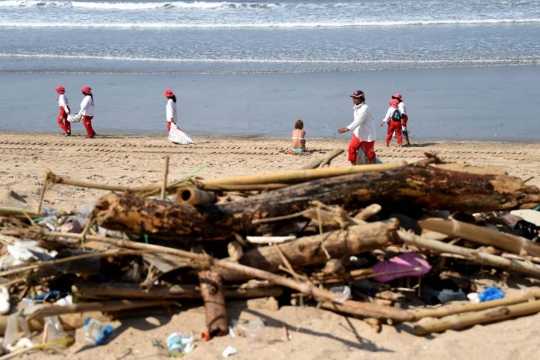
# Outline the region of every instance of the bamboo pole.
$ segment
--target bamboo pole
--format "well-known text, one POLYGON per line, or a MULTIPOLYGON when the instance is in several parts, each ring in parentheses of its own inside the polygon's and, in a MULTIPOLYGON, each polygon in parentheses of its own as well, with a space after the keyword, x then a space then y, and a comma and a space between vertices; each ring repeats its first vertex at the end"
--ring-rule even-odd
POLYGON ((416 335, 422 336, 431 333, 444 331, 450 329, 458 329, 474 325, 498 321, 523 316, 535 314, 540 312, 540 301, 536 301, 514 305, 500 307, 479 312, 468 313, 459 315, 453 315, 439 319, 435 319, 414 325, 414 331, 416 335))
POLYGON ((174 305, 175 303, 171 301, 166 301, 161 299, 159 300, 120 300, 100 302, 95 302, 76 304, 57 306, 44 306, 27 315, 27 319, 43 319, 44 317, 87 312, 93 312, 97 311, 106 312, 118 311, 131 309, 174 305))
POLYGON ((40 198, 36 212, 37 214, 41 213, 42 204, 44 199, 45 194, 48 186, 48 182, 49 181, 45 180, 44 181, 41 194, 40 193, 40 198))
MULTIPOLYGON (((85 259, 97 257, 122 256, 131 255, 140 255, 144 253, 143 251, 128 251, 120 249, 111 249, 101 252, 96 252, 77 255, 65 258, 42 261, 34 264, 12 268, 13 269, 5 270, 0 272, 0 277, 11 275, 22 272, 33 270, 47 266, 55 265, 85 259)), ((82 238, 82 234, 73 234, 76 235, 80 235, 82 238)))
POLYGON ((176 193, 177 197, 176 198, 178 203, 185 204, 194 205, 192 206, 201 205, 207 205, 212 204, 216 202, 216 197, 215 193, 207 191, 202 190, 194 186, 184 186, 178 188, 176 193))
POLYGON ((35 216, 40 216, 45 215, 41 212, 36 212, 31 210, 27 210, 15 208, 7 207, 0 207, 0 216, 22 215, 35 216))
POLYGON ((450 253, 463 256, 468 260, 481 265, 487 265, 537 277, 540 277, 540 266, 538 266, 528 262, 505 258, 487 253, 487 252, 475 250, 432 240, 425 239, 415 235, 402 231, 397 231, 398 235, 405 243, 413 245, 440 253, 450 253))
MULTIPOLYGON (((88 240, 111 244, 116 246, 134 250, 149 251, 175 255, 204 263, 208 263, 210 258, 209 255, 195 253, 191 252, 157 245, 134 242, 134 241, 111 238, 97 235, 88 235, 84 237, 88 240)), ((44 232, 43 237, 65 237, 69 238, 82 239, 82 234, 55 232, 44 232)))
POLYGON ((286 183, 296 183, 325 178, 343 175, 367 172, 372 171, 384 171, 404 166, 400 163, 390 163, 384 164, 365 165, 360 167, 356 166, 341 167, 321 169, 314 169, 298 170, 286 172, 258 175, 251 175, 226 178, 205 180, 200 182, 205 186, 220 186, 230 184, 244 185, 257 184, 286 183))
MULTIPOLYGON (((90 188, 109 191, 119 192, 146 193, 150 196, 160 192, 163 184, 150 184, 138 187, 133 187, 117 185, 98 184, 80 181, 66 179, 48 170, 43 178, 51 184, 61 184, 80 187, 90 188)), ((173 189, 183 184, 192 176, 204 169, 204 167, 199 167, 198 169, 187 174, 178 181, 167 187, 167 189, 173 189)))
POLYGON ((477 303, 453 304, 448 305, 434 309, 424 309, 411 312, 415 316, 413 321, 417 321, 423 318, 429 317, 438 318, 467 312, 484 310, 501 306, 513 305, 531 300, 540 298, 540 289, 531 289, 522 292, 517 295, 501 299, 477 303))
POLYGON ((167 180, 169 168, 169 156, 166 156, 165 159, 164 171, 163 176, 163 181, 161 189, 160 199, 165 201, 167 185, 167 180))
POLYGON ((201 182, 195 182, 196 186, 202 190, 211 191, 268 191, 280 189, 288 187, 290 184, 275 183, 269 184, 255 184, 239 185, 233 184, 211 185, 207 185, 201 182))
POLYGON ((57 175, 50 171, 45 172, 45 181, 48 181, 52 184, 61 184, 80 187, 90 188, 102 190, 121 192, 129 191, 130 192, 138 192, 143 191, 158 190, 161 188, 161 184, 151 184, 140 187, 133 187, 117 185, 113 185, 99 184, 87 182, 65 179, 61 176, 57 175))
POLYGON ((433 218, 418 221, 419 226, 425 229, 442 233, 452 237, 458 237, 484 245, 493 246, 502 250, 522 255, 524 254, 537 257, 540 256, 540 246, 525 238, 501 232, 496 231, 483 227, 459 221, 454 219, 446 220, 433 218))

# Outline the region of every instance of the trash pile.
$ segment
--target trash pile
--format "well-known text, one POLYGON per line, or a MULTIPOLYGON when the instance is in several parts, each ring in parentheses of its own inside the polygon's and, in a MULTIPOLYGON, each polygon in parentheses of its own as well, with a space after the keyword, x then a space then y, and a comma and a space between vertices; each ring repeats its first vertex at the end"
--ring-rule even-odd
MULTIPOLYGON (((434 155, 416 163, 377 164, 342 168, 323 168, 341 151, 335 151, 301 169, 285 173, 206 180, 190 174, 176 183, 167 184, 168 164, 167 160, 162 184, 128 188, 67 180, 48 171, 41 196, 52 186, 88 187, 112 191, 94 203, 89 213, 64 213, 39 207, 35 212, 0 207, 0 239, 2 246, 0 261, 0 300, 2 349, 14 355, 35 350, 60 351, 74 342, 69 331, 82 328, 90 345, 104 345, 114 330, 108 316, 126 310, 171 307, 182 301, 204 303, 207 329, 201 335, 174 333, 162 341, 171 357, 193 351, 195 338, 202 341, 218 336, 247 336, 258 332, 265 324, 257 319, 243 325, 227 317, 226 300, 274 297, 278 304, 312 306, 365 319, 378 332, 383 324, 410 323, 413 333, 421 335, 532 314, 540 312, 540 289, 532 285, 516 295, 506 296, 503 286, 511 277, 525 281, 540 278, 540 190, 498 170, 476 168, 461 164, 446 164, 434 155), (495 279, 493 286, 479 286, 485 278, 495 279)), ((237 352, 231 346, 223 351, 224 358, 237 352)))

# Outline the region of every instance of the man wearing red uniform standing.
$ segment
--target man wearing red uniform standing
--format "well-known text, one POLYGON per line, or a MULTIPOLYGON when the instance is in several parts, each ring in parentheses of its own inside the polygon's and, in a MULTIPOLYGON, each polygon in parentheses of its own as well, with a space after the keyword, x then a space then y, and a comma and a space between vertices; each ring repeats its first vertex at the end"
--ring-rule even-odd
POLYGON ((357 90, 350 96, 354 104, 353 111, 353 122, 347 127, 338 129, 338 133, 342 134, 349 131, 352 131, 352 137, 348 149, 348 159, 352 165, 356 165, 358 151, 362 146, 371 164, 376 164, 376 155, 374 149, 374 144, 376 136, 376 129, 374 121, 368 106, 365 102, 365 96, 362 90, 357 90))

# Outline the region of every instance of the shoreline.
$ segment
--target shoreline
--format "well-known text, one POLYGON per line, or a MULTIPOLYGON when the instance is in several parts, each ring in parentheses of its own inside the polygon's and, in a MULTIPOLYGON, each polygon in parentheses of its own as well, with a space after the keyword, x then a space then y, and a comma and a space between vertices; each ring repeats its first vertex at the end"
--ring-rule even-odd
MULTIPOLYGON (((195 137, 204 140, 201 143, 211 140, 225 140, 229 139, 245 141, 254 140, 283 141, 289 141, 291 135, 275 135, 255 134, 251 135, 235 134, 204 135, 188 132, 196 141, 195 137)), ((421 140, 417 141, 411 138, 412 148, 416 145, 453 143, 460 144, 469 144, 474 143, 498 145, 509 144, 538 145, 540 152, 540 143, 532 141, 520 140, 454 140, 450 139, 442 140, 421 140)), ((155 140, 163 140, 168 142, 166 131, 162 134, 152 133, 143 134, 139 133, 102 132, 95 138, 103 139, 112 138, 117 139, 120 137, 128 139, 129 138, 138 139, 147 138, 155 140)), ((0 136, 8 135, 50 136, 62 139, 68 139, 58 131, 23 132, 5 131, 0 130, 0 136)), ((309 137, 308 133, 306 140, 317 142, 321 141, 328 142, 341 142, 350 140, 350 135, 344 135, 339 138, 335 137, 309 137)), ((87 134, 83 130, 74 132, 70 139, 82 139, 86 141, 92 141, 83 137, 87 134)), ((383 138, 375 140, 376 147, 385 142, 383 138)), ((392 141, 396 143, 395 136, 392 141)))

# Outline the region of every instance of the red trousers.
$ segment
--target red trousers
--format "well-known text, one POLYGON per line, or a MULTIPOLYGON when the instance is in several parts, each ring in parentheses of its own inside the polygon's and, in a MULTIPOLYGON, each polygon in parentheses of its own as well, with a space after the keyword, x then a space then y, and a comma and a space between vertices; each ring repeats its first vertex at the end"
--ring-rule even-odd
POLYGON ((58 124, 63 131, 66 132, 71 132, 71 124, 67 119, 68 114, 66 112, 64 108, 65 107, 60 107, 59 115, 58 116, 57 120, 58 124))
POLYGON ((407 114, 402 114, 402 124, 406 129, 407 125, 408 118, 407 114))
POLYGON ((388 122, 388 131, 386 139, 387 146, 390 143, 394 132, 396 133, 397 140, 399 145, 402 145, 402 131, 401 126, 402 126, 400 121, 396 121, 390 120, 388 122))
POLYGON ((170 133, 171 123, 171 122, 167 122, 167 129, 170 133))
POLYGON ((376 159, 376 155, 374 151, 374 141, 369 142, 361 141, 355 136, 357 135, 352 134, 352 137, 348 147, 348 159, 351 163, 356 164, 357 158, 357 153, 361 146, 363 147, 369 160, 374 163, 376 159))
POLYGON ((83 115, 82 120, 82 122, 87 132, 88 137, 93 137, 95 134, 95 132, 92 126, 91 122, 93 118, 93 116, 89 116, 83 115))

